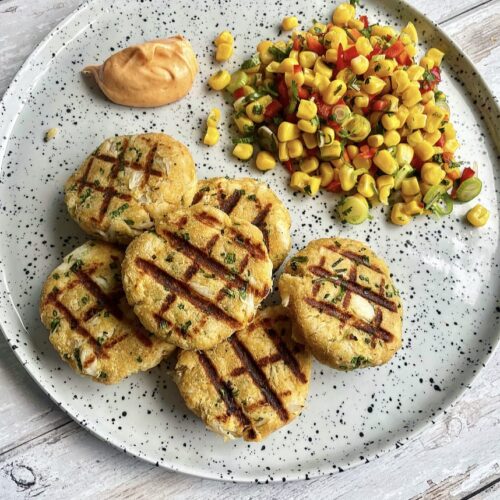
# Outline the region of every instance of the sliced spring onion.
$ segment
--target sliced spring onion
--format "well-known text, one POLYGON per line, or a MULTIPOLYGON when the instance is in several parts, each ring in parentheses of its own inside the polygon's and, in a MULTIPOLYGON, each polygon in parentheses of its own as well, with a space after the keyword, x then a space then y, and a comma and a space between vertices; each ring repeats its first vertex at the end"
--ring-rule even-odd
POLYGON ((259 92, 257 91, 245 96, 241 97, 234 102, 233 106, 236 111, 240 111, 241 110, 248 104, 267 94, 263 92, 259 92))
POLYGON ((470 177, 462 182, 458 188, 456 192, 456 199, 461 202, 466 202, 470 201, 474 198, 481 192, 482 188, 482 181, 477 177, 470 177))
POLYGON ((290 101, 286 109, 287 114, 293 114, 299 102, 298 93, 298 88, 296 82, 292 80, 291 85, 291 94, 290 101))
POLYGON ((261 126, 257 131, 257 141, 261 149, 274 153, 278 152, 278 140, 275 134, 266 126, 261 126))
POLYGON ((260 65, 260 58, 258 53, 255 53, 251 58, 243 62, 241 66, 241 70, 245 70, 256 67, 256 66, 260 65))
POLYGON ((238 144, 242 143, 247 144, 253 144, 255 141, 255 136, 251 135, 253 136, 246 136, 234 138, 232 139, 233 144, 238 144))
POLYGON ((398 171, 394 177, 394 187, 396 190, 400 189, 403 180, 408 177, 412 175, 415 171, 415 169, 409 164, 404 164, 398 171))
POLYGON ((238 70, 231 75, 231 79, 229 84, 227 85, 226 90, 232 93, 236 91, 238 89, 246 85, 248 81, 248 74, 241 70, 238 70))
POLYGON ((337 210, 342 221, 355 225, 360 224, 368 218, 369 214, 369 205, 365 198, 358 195, 347 196, 338 206, 337 210))
POLYGON ((447 193, 443 193, 431 206, 430 208, 435 215, 442 216, 449 215, 453 209, 453 202, 451 198, 447 193))
POLYGON ((437 185, 435 186, 431 186, 424 196, 423 201, 425 205, 425 209, 430 209, 430 208, 438 199, 441 195, 445 193, 445 186, 441 185, 437 185))
POLYGON ((280 48, 273 45, 274 46, 268 47, 268 51, 273 57, 277 62, 281 62, 286 58, 288 57, 292 48, 291 44, 285 51, 284 51, 280 49, 280 48))

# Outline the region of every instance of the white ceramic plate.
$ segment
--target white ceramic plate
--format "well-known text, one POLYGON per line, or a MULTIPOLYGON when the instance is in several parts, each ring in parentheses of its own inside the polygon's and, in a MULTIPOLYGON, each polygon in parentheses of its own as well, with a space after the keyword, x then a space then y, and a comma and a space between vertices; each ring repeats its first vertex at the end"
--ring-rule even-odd
POLYGON ((280 167, 264 175, 230 156, 229 112, 221 123, 222 141, 211 149, 199 143, 209 109, 216 105, 228 111, 219 94, 207 91, 206 80, 215 70, 212 40, 219 31, 228 28, 236 35, 236 54, 226 68, 234 69, 262 38, 277 39, 280 21, 285 14, 297 14, 306 27, 312 19, 329 19, 332 3, 299 1, 299 6, 226 0, 207 2, 124 1, 118 4, 95 0, 80 8, 53 31, 32 54, 4 96, 0 112, 0 271, 0 325, 17 356, 39 385, 78 422, 110 443, 160 466, 201 476, 239 481, 289 480, 330 473, 363 461, 401 444, 453 401, 479 371, 497 343, 499 327, 498 216, 496 207, 499 182, 497 164, 499 113, 489 91, 466 57, 435 27, 415 11, 396 1, 365 3, 370 22, 383 21, 402 27, 409 19, 415 22, 422 39, 447 50, 443 88, 448 95, 461 144, 460 158, 470 164, 476 161, 484 186, 479 200, 493 211, 488 226, 477 231, 464 223, 465 206, 457 206, 450 217, 439 220, 421 218, 403 229, 386 223, 386 214, 375 211, 373 220, 358 227, 343 227, 332 214, 336 198, 327 192, 312 199, 291 192, 287 187, 287 173, 280 167), (223 442, 186 409, 163 364, 150 372, 131 377, 117 386, 101 386, 76 375, 57 357, 39 320, 37 306, 43 280, 60 259, 87 238, 67 216, 62 194, 63 181, 106 136, 157 130, 171 134, 189 146, 197 164, 199 177, 251 175, 265 180, 277 191, 292 212, 294 250, 303 246, 312 238, 339 235, 367 241, 391 266, 404 303, 404 347, 388 366, 344 374, 316 364, 307 408, 297 420, 262 443, 223 442), (131 109, 111 104, 78 73, 84 65, 104 60, 110 53, 135 42, 182 33, 192 41, 200 63, 200 73, 191 94, 180 102, 156 110, 131 109), (53 126, 61 129, 55 141, 43 143, 44 132, 53 126))

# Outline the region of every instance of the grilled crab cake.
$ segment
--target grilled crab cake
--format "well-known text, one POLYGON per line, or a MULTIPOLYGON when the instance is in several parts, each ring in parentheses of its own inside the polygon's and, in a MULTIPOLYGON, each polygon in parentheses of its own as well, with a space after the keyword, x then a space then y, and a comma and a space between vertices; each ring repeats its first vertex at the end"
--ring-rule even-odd
POLYGON ((233 219, 218 209, 208 206, 196 205, 188 209, 179 209, 156 223, 156 232, 144 233, 132 242, 127 249, 122 269, 124 288, 129 302, 146 329, 184 349, 209 349, 228 337, 235 331, 244 328, 253 318, 260 303, 268 294, 272 285, 272 266, 260 230, 247 221, 233 219))
POLYGON ((286 257, 290 249, 291 243, 290 233, 291 219, 288 210, 272 190, 265 184, 250 178, 237 179, 213 178, 214 179, 203 180, 198 182, 197 192, 193 200, 193 204, 202 203, 217 207, 232 217, 236 217, 250 222, 258 227, 262 232, 274 269, 278 268, 286 257))
POLYGON ((175 370, 175 380, 188 407, 204 421, 208 428, 230 439, 240 437, 247 441, 258 441, 285 425, 302 412, 308 392, 311 369, 311 356, 305 347, 291 339, 291 321, 286 310, 279 305, 259 311, 252 325, 234 334, 213 349, 206 351, 180 351, 175 370))
POLYGON ((379 365, 387 362, 401 346, 402 326, 402 308, 399 296, 392 282, 388 266, 363 243, 349 239, 334 238, 315 240, 290 259, 279 282, 279 289, 283 305, 288 306, 295 321, 294 335, 308 346, 313 354, 320 362, 341 370, 351 370, 356 368, 379 365))
POLYGON ((124 253, 118 248, 108 243, 90 241, 72 251, 51 274, 43 287, 40 304, 40 311, 42 322, 50 331, 49 340, 61 357, 79 373, 88 376, 97 381, 109 384, 116 383, 133 373, 150 369, 175 350, 173 345, 146 332, 127 304, 121 284, 120 269, 124 253))
POLYGON ((154 219, 179 206, 189 206, 196 191, 196 175, 194 162, 188 150, 183 144, 164 134, 157 133, 115 137, 105 140, 84 162, 80 167, 67 181, 65 187, 65 200, 71 217, 79 224, 82 229, 93 236, 107 241, 125 244, 144 231, 154 227, 154 219))

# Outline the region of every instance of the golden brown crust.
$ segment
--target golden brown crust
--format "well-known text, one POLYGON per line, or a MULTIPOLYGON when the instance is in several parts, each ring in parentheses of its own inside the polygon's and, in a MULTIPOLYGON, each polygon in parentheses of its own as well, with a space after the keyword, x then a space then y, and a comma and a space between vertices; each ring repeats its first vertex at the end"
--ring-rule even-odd
POLYGON ((116 383, 133 373, 150 369, 175 350, 174 346, 146 332, 127 304, 121 284, 120 268, 123 258, 123 252, 112 244, 90 241, 71 252, 57 268, 48 277, 41 294, 40 307, 41 321, 50 332, 49 340, 60 355, 78 373, 88 376, 99 382, 109 384, 116 383))
POLYGON ((219 208, 232 217, 236 217, 252 223, 262 231, 274 269, 278 268, 287 256, 291 246, 290 230, 291 220, 288 210, 277 196, 266 184, 250 178, 233 179, 221 178, 206 179, 198 182, 197 192, 193 200, 193 204, 202 203, 219 208))
POLYGON ((218 209, 203 205, 197 205, 187 209, 181 209, 171 213, 156 224, 156 233, 148 232, 135 239, 128 247, 123 265, 123 281, 128 300, 145 328, 183 349, 209 349, 231 335, 233 331, 242 329, 252 320, 260 303, 268 294, 272 285, 272 265, 260 231, 248 222, 231 218, 218 209))
POLYGON ((387 265, 363 243, 348 239, 333 238, 315 240, 289 260, 279 282, 279 289, 283 304, 290 308, 294 321, 294 336, 307 344, 313 355, 321 362, 338 369, 347 370, 386 363, 401 346, 402 326, 402 308, 399 295, 393 285, 387 265))
POLYGON ((305 347, 291 340, 291 322, 286 310, 279 305, 259 311, 254 322, 245 329, 236 333, 213 349, 205 352, 193 351, 183 351, 179 355, 175 370, 175 380, 188 407, 203 420, 207 427, 229 439, 242 437, 247 441, 259 441, 274 431, 287 424, 302 411, 307 396, 311 370, 311 356, 305 347))
POLYGON ((189 206, 196 191, 196 175, 194 163, 188 149, 183 144, 164 134, 151 133, 132 136, 120 136, 107 139, 97 149, 65 183, 65 200, 70 214, 83 230, 95 237, 107 241, 126 244, 138 235, 154 226, 154 219, 161 217, 169 211, 180 206, 189 206))

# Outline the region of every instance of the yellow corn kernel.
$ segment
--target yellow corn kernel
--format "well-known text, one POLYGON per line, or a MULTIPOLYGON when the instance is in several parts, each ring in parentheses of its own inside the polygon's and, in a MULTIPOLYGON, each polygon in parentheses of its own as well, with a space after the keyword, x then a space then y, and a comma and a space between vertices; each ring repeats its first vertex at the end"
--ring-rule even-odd
POLYGON ((386 84, 385 81, 375 76, 368 76, 364 81, 361 87, 362 91, 368 94, 377 94, 381 92, 384 88, 386 84))
POLYGON ((486 208, 479 203, 472 208, 468 211, 466 216, 469 223, 476 227, 480 227, 485 225, 487 223, 490 216, 490 212, 486 208))
POLYGON ((387 77, 392 75, 395 70, 397 66, 397 61, 393 59, 381 59, 375 60, 373 58, 370 64, 370 69, 375 73, 377 77, 387 77))
POLYGON ((390 147, 395 146, 399 144, 401 140, 400 134, 395 130, 391 130, 384 133, 384 142, 387 147, 390 147))
POLYGON ((305 68, 303 72, 304 74, 304 85, 308 86, 309 87, 313 87, 314 83, 314 79, 315 75, 313 71, 311 69, 305 68))
POLYGON ((408 196, 403 194, 402 197, 405 203, 408 203, 412 201, 416 201, 420 203, 422 202, 422 197, 423 199, 422 193, 418 193, 417 195, 412 196, 408 196))
POLYGON ((273 169, 276 165, 276 161, 274 157, 270 152, 266 151, 259 151, 256 158, 256 165, 257 169, 263 171, 267 171, 273 169))
POLYGON ((384 142, 384 140, 383 135, 379 134, 375 134, 368 137, 367 142, 370 147, 377 148, 381 146, 384 142))
POLYGON ((342 146, 340 142, 335 140, 331 142, 331 143, 320 148, 320 156, 322 160, 335 160, 340 158, 342 153, 342 146))
POLYGON ((290 158, 288 153, 287 144, 286 142, 279 142, 278 147, 278 157, 281 162, 284 162, 289 160, 290 158))
POLYGON ((386 130, 395 130, 399 128, 400 127, 400 123, 396 115, 394 114, 384 114, 381 119, 381 122, 383 126, 386 130))
POLYGON ((398 119, 400 123, 400 127, 401 127, 405 124, 407 119, 409 115, 409 109, 404 105, 400 105, 397 111, 396 112, 396 116, 398 119))
POLYGON ((281 142, 285 142, 290 141, 296 139, 300 137, 300 130, 296 124, 286 121, 282 121, 278 128, 278 140, 281 142))
POLYGON ((341 80, 346 84, 350 82, 355 76, 350 67, 346 67, 337 73, 336 78, 337 80, 341 80))
POLYGON ((272 97, 268 95, 265 95, 254 101, 250 103, 246 106, 245 111, 248 117, 255 123, 262 123, 264 120, 264 113, 265 109, 272 101, 272 97))
POLYGON ((361 95, 363 96, 359 96, 355 97, 354 102, 354 103, 356 107, 361 109, 367 107, 369 104, 369 97, 365 95, 361 95))
POLYGON ((311 176, 301 171, 297 171, 293 173, 292 173, 290 181, 290 187, 291 187, 298 190, 302 190, 309 184, 311 176))
POLYGON ((399 98, 391 94, 386 94, 381 97, 381 100, 386 102, 388 103, 388 107, 383 111, 387 112, 397 112, 399 104, 399 98))
POLYGON ((349 20, 353 19, 355 15, 355 7, 349 3, 341 3, 337 7, 333 13, 332 18, 333 24, 337 26, 346 26, 349 20))
POLYGON ((347 153, 349 157, 351 160, 358 155, 359 151, 359 148, 355 145, 348 145, 346 148, 347 153))
POLYGON ((297 17, 293 16, 286 16, 282 21, 281 26, 284 31, 290 31, 297 27, 299 24, 297 17))
POLYGON ((294 66, 298 64, 297 61, 289 57, 287 57, 280 63, 279 70, 280 73, 293 72, 294 70, 294 66))
POLYGON ((362 36, 357 39, 355 44, 357 52, 361 55, 366 56, 370 54, 372 52, 373 48, 368 38, 362 36))
POLYGON ((328 86, 330 82, 329 78, 322 74, 318 73, 316 73, 314 78, 313 87, 320 91, 320 93, 324 92, 324 91, 328 86))
POLYGON ((444 129, 445 140, 449 140, 457 138, 456 137, 456 133, 453 124, 450 122, 449 122, 445 124, 444 129))
POLYGON ((412 147, 408 144, 404 143, 399 143, 396 148, 396 160, 399 166, 402 166, 406 164, 410 164, 412 160, 414 155, 414 151, 412 147))
POLYGON ((415 57, 417 53, 417 49, 414 45, 410 44, 406 46, 405 50, 410 57, 415 57))
POLYGON ((315 102, 305 99, 301 99, 296 113, 298 118, 306 120, 312 120, 316 116, 317 112, 317 107, 315 102))
POLYGON ((234 117, 234 121, 240 133, 246 135, 250 134, 254 132, 254 123, 251 119, 244 115, 234 117))
POLYGON ((317 60, 318 56, 315 52, 311 51, 304 50, 299 53, 299 62, 303 69, 304 68, 312 68, 317 60))
POLYGON ((446 113, 443 109, 436 106, 431 106, 428 113, 425 128, 426 131, 432 133, 438 130, 442 126, 442 122, 446 115, 446 113))
POLYGON ((221 62, 227 61, 232 55, 234 50, 232 44, 224 43, 220 43, 217 47, 215 57, 216 61, 221 62))
POLYGON ((329 105, 332 105, 336 103, 343 97, 347 90, 347 86, 343 81, 339 80, 334 80, 328 84, 328 86, 322 93, 322 97, 325 103, 329 105))
POLYGON ((324 57, 325 57, 325 60, 330 63, 336 63, 338 59, 338 50, 333 48, 329 48, 331 49, 327 49, 327 50, 324 57))
POLYGON ((253 154, 253 144, 239 143, 234 147, 233 152, 232 152, 234 156, 241 160, 247 160, 251 158, 253 154))
POLYGON ((376 179, 376 185, 377 183, 379 201, 384 205, 388 205, 388 198, 390 193, 394 186, 394 177, 391 175, 382 175, 376 179))
POLYGON ((414 151, 417 156, 423 161, 427 161, 428 160, 435 154, 433 146, 423 139, 422 141, 415 145, 414 147, 414 151))
POLYGON ((420 193, 420 188, 419 183, 417 177, 409 177, 404 179, 403 179, 401 183, 401 191, 404 196, 412 196, 412 197, 420 193))
POLYGON ((375 180, 371 175, 367 174, 363 174, 359 179, 357 186, 357 191, 366 198, 372 198, 376 193, 375 180))
POLYGON ((273 56, 268 49, 274 44, 270 41, 267 40, 260 43, 257 48, 259 55, 261 63, 266 66, 266 71, 268 71, 268 68, 271 63, 275 62, 276 64, 274 67, 279 67, 279 63, 273 60, 273 56))
POLYGON ((303 133, 302 135, 302 139, 307 149, 313 149, 318 146, 317 137, 315 133, 303 133))
POLYGON ((317 157, 313 156, 309 156, 309 157, 302 159, 299 166, 300 170, 304 172, 309 174, 313 172, 318 169, 319 165, 319 161, 317 157))
POLYGON ((446 174, 444 170, 442 170, 439 164, 431 162, 423 163, 420 173, 421 179, 427 184, 434 186, 439 184, 444 178, 446 174))
POLYGON ((321 185, 321 177, 317 176, 311 176, 308 184, 304 190, 305 193, 311 196, 313 196, 317 194, 321 185))
POLYGON ((313 121, 301 119, 297 123, 298 128, 303 132, 311 134, 315 133, 317 130, 317 123, 313 121))
POLYGON ((404 212, 404 203, 395 203, 392 208, 391 213, 391 220, 394 224, 402 226, 408 224, 411 220, 411 216, 404 212))
POLYGON ((321 74, 325 76, 329 79, 332 77, 333 72, 332 68, 329 67, 322 58, 318 57, 314 65, 314 71, 321 74))
POLYGON ((401 70, 396 70, 391 76, 391 83, 393 91, 398 94, 402 94, 407 88, 410 84, 409 76, 407 71, 401 70))
POLYGON ((335 133, 334 129, 328 126, 324 125, 321 127, 321 131, 324 138, 324 145, 330 145, 335 139, 335 133))
POLYGON ((422 101, 421 101, 426 107, 427 109, 427 106, 433 106, 435 103, 434 92, 431 90, 428 91, 422 94, 422 101))
POLYGON ((206 133, 203 139, 203 143, 206 145, 211 146, 215 145, 219 140, 220 135, 219 132, 216 127, 212 126, 208 126, 206 132, 206 133))
POLYGON ((299 64, 298 61, 299 55, 299 51, 297 50, 291 50, 288 56, 298 62, 296 63, 299 64))
POLYGON ((386 174, 390 174, 391 175, 395 173, 398 169, 398 164, 396 160, 392 156, 388 150, 379 150, 373 158, 373 161, 378 168, 386 174))
POLYGON ((302 156, 304 152, 304 149, 302 141, 298 139, 293 139, 287 143, 288 154, 290 158, 298 158, 302 156))
POLYGON ((421 143, 424 139, 422 134, 420 130, 418 130, 414 132, 407 136, 407 141, 409 145, 413 148, 415 148, 417 144, 421 143))
POLYGON ((357 179, 354 168, 347 164, 343 164, 339 169, 339 180, 343 191, 350 191, 356 185, 357 179))
POLYGON ((369 65, 369 61, 366 57, 362 55, 358 55, 358 56, 353 58, 351 61, 351 67, 353 71, 356 75, 360 75, 365 73, 368 69, 369 65))
POLYGON ((229 84, 231 80, 231 76, 229 72, 224 70, 219 71, 209 78, 208 83, 211 88, 218 91, 223 89, 229 84))
POLYGON ((443 149, 444 152, 448 152, 453 153, 458 149, 460 145, 458 141, 455 139, 450 139, 445 142, 443 149))
POLYGON ((434 61, 429 57, 425 56, 421 58, 420 63, 419 63, 421 67, 428 70, 432 69, 434 66, 434 61))
POLYGON ((333 180, 334 178, 334 169, 330 163, 326 162, 322 162, 319 166, 319 171, 321 179, 321 186, 324 187, 328 186, 333 180))
POLYGON ((273 47, 273 42, 268 40, 262 40, 257 46, 257 52, 259 52, 259 54, 267 52, 272 45, 273 47))
POLYGON ((409 128, 411 130, 423 129, 426 126, 427 116, 421 113, 413 113, 411 111, 406 121, 406 124, 409 128))
POLYGON ((234 42, 234 38, 232 34, 228 31, 223 31, 215 38, 214 43, 217 47, 223 43, 230 44, 231 46, 234 42))
POLYGON ((365 158, 359 155, 357 155, 357 156, 353 158, 352 162, 354 166, 357 169, 364 169, 368 170, 371 166, 372 162, 372 160, 368 158, 365 158))
POLYGON ((336 170, 337 172, 339 168, 346 163, 342 157, 339 158, 331 160, 329 160, 336 170))
POLYGON ((436 130, 436 131, 432 133, 428 133, 424 134, 424 139, 432 145, 435 145, 438 140, 439 140, 441 136, 441 132, 438 130, 436 130))
POLYGON ((343 48, 347 48, 348 42, 346 31, 338 26, 333 26, 324 36, 323 41, 326 47, 329 47, 333 49, 337 49, 340 44, 343 48))
POLYGON ((266 75, 267 76, 271 75, 275 73, 279 73, 280 63, 276 61, 272 61, 265 67, 266 75))
POLYGON ((434 64, 434 66, 440 66, 445 53, 436 48, 432 48, 427 51, 426 56, 433 60, 434 64))
POLYGON ((403 28, 402 32, 407 34, 410 38, 414 45, 418 43, 418 35, 415 26, 410 22, 409 21, 405 28, 403 28))
POLYGON ((348 22, 348 27, 351 28, 355 29, 359 31, 363 29, 364 28, 364 24, 361 20, 355 19, 350 19, 348 22))
POLYGON ((416 65, 411 65, 406 71, 411 82, 412 81, 417 81, 421 80, 425 71, 425 69, 420 66, 416 65))
POLYGON ((213 108, 210 112, 207 118, 207 126, 209 126, 216 127, 219 121, 221 116, 221 111, 217 108, 213 108))
POLYGON ((296 83, 297 87, 301 87, 304 84, 305 78, 303 71, 298 71, 300 72, 289 72, 285 73, 285 82, 288 88, 292 88, 292 82, 296 83))
POLYGON ((255 92, 255 89, 249 85, 246 85, 242 87, 244 97, 245 96, 249 95, 255 92))
POLYGON ((406 107, 411 108, 420 102, 422 98, 420 92, 418 85, 411 84, 407 88, 402 95, 402 102, 406 107))

